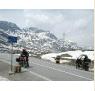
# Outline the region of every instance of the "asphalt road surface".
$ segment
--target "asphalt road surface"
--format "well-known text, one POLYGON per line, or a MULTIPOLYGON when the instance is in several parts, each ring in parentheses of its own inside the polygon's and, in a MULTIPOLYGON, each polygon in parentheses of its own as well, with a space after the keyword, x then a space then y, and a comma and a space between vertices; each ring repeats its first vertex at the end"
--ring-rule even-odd
MULTIPOLYGON (((34 57, 30 57, 29 60, 30 68, 26 69, 27 71, 31 73, 31 77, 33 74, 38 80, 45 81, 93 81, 94 79, 94 72, 90 72, 82 70, 79 70, 74 67, 75 66, 71 66, 64 64, 66 65, 62 64, 56 64, 52 62, 40 59, 34 57)), ((11 58, 10 54, 0 54, 0 59, 6 60, 4 61, 10 63, 10 58, 11 58)), ((19 56, 15 55, 13 57, 13 64, 15 64, 15 60, 17 56, 18 57, 19 56)))

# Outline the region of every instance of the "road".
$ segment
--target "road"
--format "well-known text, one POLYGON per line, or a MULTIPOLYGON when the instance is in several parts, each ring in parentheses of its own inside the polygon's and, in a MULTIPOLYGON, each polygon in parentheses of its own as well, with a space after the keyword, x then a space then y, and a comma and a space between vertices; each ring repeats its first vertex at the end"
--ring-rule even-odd
MULTIPOLYGON (((31 73, 31 75, 34 75, 38 80, 45 81, 90 81, 94 80, 94 72, 90 72, 76 69, 74 66, 70 66, 65 64, 66 65, 62 64, 56 64, 52 62, 40 59, 33 57, 31 57, 29 58, 30 68, 26 69, 27 71, 31 73)), ((9 54, 4 55, 6 54, 0 54, 0 59, 2 59, 9 63, 10 63, 10 54, 8 55, 9 54)), ((17 56, 18 55, 14 55, 13 60, 14 61, 13 64, 15 64, 15 59, 17 56)))

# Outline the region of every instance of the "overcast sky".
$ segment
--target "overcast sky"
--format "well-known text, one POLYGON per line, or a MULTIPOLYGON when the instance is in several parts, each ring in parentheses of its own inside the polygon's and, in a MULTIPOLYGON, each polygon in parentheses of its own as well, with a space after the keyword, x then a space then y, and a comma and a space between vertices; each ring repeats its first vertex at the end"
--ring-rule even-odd
POLYGON ((94 33, 93 25, 94 19, 93 21, 94 15, 94 10, 82 10, 84 9, 80 10, 76 9, 72 10, 66 9, 60 9, 60 10, 55 9, 45 10, 47 9, 39 10, 34 9, 28 10, 13 10, 15 9, 5 10, 1 9, 0 12, 0 20, 9 21, 15 23, 21 28, 30 26, 33 27, 37 27, 41 29, 48 30, 46 31, 50 31, 54 34, 59 38, 62 38, 65 33, 65 39, 66 39, 76 42, 81 46, 93 47, 94 46, 94 42, 93 38, 94 36, 93 32, 94 33))

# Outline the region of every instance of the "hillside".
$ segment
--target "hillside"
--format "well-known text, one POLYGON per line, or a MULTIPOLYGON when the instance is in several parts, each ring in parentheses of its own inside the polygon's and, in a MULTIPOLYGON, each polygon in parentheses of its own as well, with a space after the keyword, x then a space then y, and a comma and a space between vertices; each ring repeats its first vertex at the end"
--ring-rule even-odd
POLYGON ((20 29, 16 24, 9 22, 4 21, 0 21, 0 44, 1 48, 3 47, 2 51, 4 49, 9 49, 10 51, 11 46, 7 42, 8 39, 7 39, 9 35, 16 36, 18 37, 18 41, 15 45, 14 43, 14 50, 19 51, 23 48, 27 48, 31 53, 36 55, 41 54, 53 52, 59 52, 63 51, 72 50, 80 49, 76 43, 72 42, 73 41, 59 39, 53 34, 51 32, 36 28, 37 27, 31 27, 20 29))

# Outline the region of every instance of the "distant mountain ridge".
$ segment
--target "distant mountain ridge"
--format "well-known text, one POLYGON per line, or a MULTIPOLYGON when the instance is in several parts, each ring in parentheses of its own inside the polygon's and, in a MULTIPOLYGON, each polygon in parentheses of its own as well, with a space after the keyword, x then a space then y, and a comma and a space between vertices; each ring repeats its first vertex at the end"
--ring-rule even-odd
POLYGON ((61 51, 73 50, 81 48, 76 44, 76 43, 68 41, 58 39, 56 36, 48 31, 47 31, 40 29, 39 29, 35 27, 30 27, 21 29, 14 23, 9 22, 5 21, 0 21, 0 35, 1 39, 0 43, 4 45, 6 45, 6 47, 10 49, 9 45, 8 44, 7 42, 6 44, 7 38, 7 36, 10 35, 16 36, 18 37, 18 41, 15 45, 15 50, 17 47, 17 50, 22 48, 26 48, 30 50, 30 52, 35 54, 39 53, 38 54, 51 52, 56 51, 56 52, 61 51))
POLYGON ((16 24, 11 22, 5 21, 0 21, 0 29, 2 29, 6 31, 8 30, 12 31, 21 30, 16 24))

